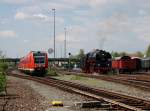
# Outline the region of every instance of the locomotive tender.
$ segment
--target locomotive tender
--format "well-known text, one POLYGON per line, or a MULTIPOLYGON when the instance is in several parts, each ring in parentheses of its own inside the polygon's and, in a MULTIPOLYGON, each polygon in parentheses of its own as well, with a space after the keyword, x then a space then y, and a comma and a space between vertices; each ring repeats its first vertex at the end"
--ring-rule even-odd
POLYGON ((18 65, 18 69, 24 71, 34 74, 37 74, 41 76, 46 73, 46 72, 48 68, 48 57, 46 52, 38 51, 31 51, 29 54, 21 59, 18 65))

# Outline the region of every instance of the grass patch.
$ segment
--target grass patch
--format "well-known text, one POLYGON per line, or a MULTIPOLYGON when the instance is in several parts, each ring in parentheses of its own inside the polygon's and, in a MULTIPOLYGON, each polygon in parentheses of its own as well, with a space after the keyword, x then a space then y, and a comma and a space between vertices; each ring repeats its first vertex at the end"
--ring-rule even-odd
POLYGON ((70 80, 86 80, 87 78, 79 76, 80 75, 76 75, 72 77, 71 76, 70 80))
POLYGON ((47 74, 47 75, 52 76, 58 76, 58 73, 54 70, 56 69, 49 68, 47 74))
POLYGON ((117 75, 117 72, 111 71, 110 71, 105 74, 102 75, 112 76, 117 75))

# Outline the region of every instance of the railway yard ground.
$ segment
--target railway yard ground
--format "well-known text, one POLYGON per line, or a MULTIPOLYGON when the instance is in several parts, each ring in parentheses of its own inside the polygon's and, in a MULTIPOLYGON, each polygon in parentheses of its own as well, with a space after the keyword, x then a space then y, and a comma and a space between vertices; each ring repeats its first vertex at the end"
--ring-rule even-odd
POLYGON ((37 111, 37 110, 41 111, 45 109, 47 108, 45 107, 48 107, 46 102, 42 96, 38 93, 32 89, 32 88, 25 84, 25 80, 24 82, 19 79, 12 77, 7 77, 7 84, 6 88, 7 92, 4 92, 3 97, 1 94, 0 103, 1 103, 0 108, 1 111, 32 111, 30 110, 37 111), (8 94, 5 94, 6 93, 8 94))
POLYGON ((65 91, 60 90, 56 88, 45 85, 32 81, 24 79, 17 78, 15 77, 7 76, 7 95, 13 95, 8 99, 6 99, 3 97, 0 98, 1 107, 0 111, 4 109, 4 111, 75 111, 73 110, 80 111, 96 111, 100 109, 80 109, 75 107, 75 103, 78 102, 94 101, 93 100, 93 99, 85 97, 80 95, 69 93, 65 91), (63 107, 53 107, 51 104, 52 100, 53 102, 54 100, 58 101, 62 101, 64 105, 63 107))
MULTIPOLYGON (((0 100, 1 105, 0 110, 9 111, 101 111, 101 109, 99 108, 79 108, 74 105, 78 102, 86 102, 95 101, 95 99, 83 96, 78 94, 72 93, 53 87, 46 85, 33 81, 10 76, 7 76, 7 95, 9 96, 1 96, 0 100), (55 107, 51 105, 52 101, 62 101, 63 103, 63 107, 55 107)), ((110 91, 111 92, 117 92, 117 93, 139 98, 144 99, 150 101, 150 95, 149 91, 139 89, 135 87, 112 82, 93 78, 82 77, 78 75, 70 75, 60 74, 57 76, 53 76, 53 78, 61 80, 70 81, 74 83, 78 83, 94 88, 98 88, 110 91)), ((16 70, 11 72, 17 74, 21 73, 16 70)), ((150 76, 150 75, 146 75, 149 76, 150 76)))
POLYGON ((150 38, 150 0, 68 0, 0 0, 1 11, 0 12, 0 111, 150 111, 150 38))
POLYGON ((139 97, 145 99, 150 100, 150 95, 149 91, 144 91, 140 89, 136 88, 132 86, 126 85, 121 84, 108 81, 98 79, 92 78, 82 77, 78 75, 60 75, 55 77, 53 77, 59 79, 73 82, 82 84, 92 87, 100 88, 103 89, 116 92, 123 94, 128 95, 135 97, 139 97))

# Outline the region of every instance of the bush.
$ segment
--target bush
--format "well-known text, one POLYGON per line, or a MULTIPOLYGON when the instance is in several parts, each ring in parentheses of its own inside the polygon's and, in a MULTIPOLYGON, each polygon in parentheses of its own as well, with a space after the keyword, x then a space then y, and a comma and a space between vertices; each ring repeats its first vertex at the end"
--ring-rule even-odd
POLYGON ((1 72, 5 72, 7 70, 8 66, 6 63, 0 63, 0 70, 1 72))
POLYGON ((7 70, 8 66, 6 63, 0 63, 0 92, 4 91, 6 84, 6 76, 5 71, 7 70))
POLYGON ((6 76, 4 72, 0 72, 0 92, 4 91, 6 84, 6 76))

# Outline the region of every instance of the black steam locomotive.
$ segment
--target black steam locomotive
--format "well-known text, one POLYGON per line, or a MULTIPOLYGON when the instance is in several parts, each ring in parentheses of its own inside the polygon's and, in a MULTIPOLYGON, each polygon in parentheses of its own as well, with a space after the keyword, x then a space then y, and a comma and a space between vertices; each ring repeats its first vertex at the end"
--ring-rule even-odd
POLYGON ((86 54, 82 60, 81 65, 83 72, 88 73, 94 73, 92 72, 101 73, 106 73, 110 71, 111 69, 111 58, 112 58, 110 53, 103 50, 102 50, 97 49, 93 51, 86 54))

